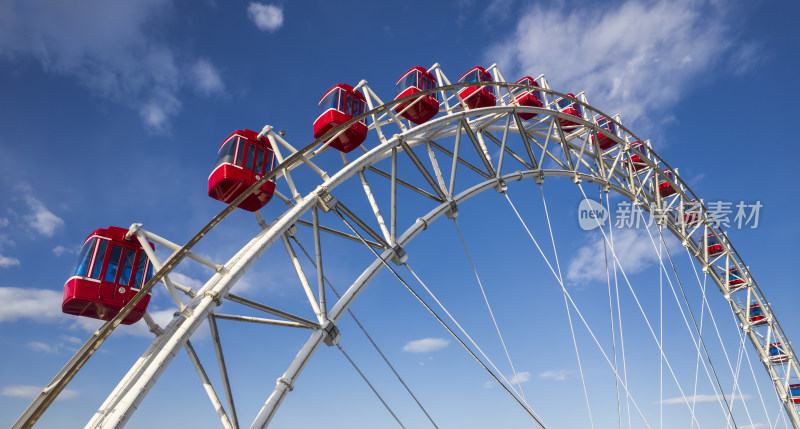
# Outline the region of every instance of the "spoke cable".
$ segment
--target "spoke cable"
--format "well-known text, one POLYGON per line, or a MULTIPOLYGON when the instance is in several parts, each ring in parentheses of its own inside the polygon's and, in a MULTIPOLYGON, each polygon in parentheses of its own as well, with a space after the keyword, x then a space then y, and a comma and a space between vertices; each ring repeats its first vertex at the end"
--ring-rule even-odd
MULTIPOLYGON (((439 428, 431 416, 411 390, 404 380, 389 361, 388 359, 354 314, 351 309, 348 308, 348 313, 364 334, 372 345, 380 355, 384 361, 419 407, 436 429, 439 428)), ((315 263, 310 254, 295 236, 290 237, 295 241, 314 267, 316 268, 315 263)), ((322 275, 324 280, 339 299, 341 299, 341 296, 337 290, 326 276, 322 275)))
MULTIPOLYGON (((612 337, 612 349, 614 357, 614 369, 616 373, 618 370, 616 342, 616 335, 614 323, 614 315, 610 273, 608 259, 607 243, 603 242, 605 271, 606 273, 609 304, 610 325, 612 337)), ((622 429, 621 408, 621 404, 619 386, 619 381, 615 378, 616 395, 617 403, 618 424, 618 428, 622 429)), ((601 192, 600 194, 600 200, 603 200, 601 192)), ((605 228, 605 222, 600 228, 605 228)), ((610 221, 609 223, 609 229, 611 229, 610 221)), ((606 213, 610 213, 609 209, 606 213)))
MULTIPOLYGON (((613 265, 615 292, 617 311, 617 315, 619 322, 619 328, 620 344, 622 359, 624 380, 626 384, 628 383, 627 372, 627 363, 624 343, 623 326, 621 301, 620 300, 618 276, 617 271, 617 262, 612 256, 611 261, 613 265)), ((630 408, 630 400, 626 395, 626 404, 628 425, 628 429, 632 428, 630 408)), ((607 213, 610 213, 610 201, 609 194, 606 192, 606 205, 607 213)), ((609 221, 609 233, 610 243, 614 243, 613 234, 613 228, 611 227, 609 221)), ((604 251, 608 245, 608 240, 604 240, 604 251)), ((604 227, 600 229, 604 231, 604 227)))
MULTIPOLYGON (((569 293, 566 289, 564 284, 560 280, 556 272, 529 229, 512 202, 511 206, 534 244, 550 269, 563 291, 566 295, 570 303, 575 310, 603 356, 608 364, 613 368, 613 364, 605 351, 596 336, 569 293)), ((647 426, 651 427, 647 421, 642 411, 628 389, 627 383, 621 379, 619 374, 615 369, 615 375, 625 390, 627 396, 634 404, 634 406, 642 419, 647 426)))
MULTIPOLYGON (((614 250, 613 245, 610 244, 611 252, 613 257, 620 266, 621 273, 644 319, 651 334, 660 350, 661 354, 665 354, 661 346, 649 320, 632 286, 632 285, 619 261, 619 259, 614 250)), ((671 365, 668 358, 664 355, 664 359, 676 384, 687 407, 691 412, 691 407, 671 365)), ((577 184, 585 199, 589 199, 581 184, 577 184)), ((603 230, 601 230, 604 240, 608 241, 608 238, 603 230)), ((696 416, 692 412, 692 418, 696 420, 696 416)), ((598 224, 599 226, 599 221, 595 219, 598 224)))
POLYGON ((453 218, 453 220, 466 253, 474 273, 488 310, 508 360, 521 395, 527 404, 527 400, 518 375, 509 353, 508 349, 504 340, 485 291, 468 247, 456 218, 453 218))
MULTIPOLYGON (((564 298, 565 309, 567 313, 568 320, 576 356, 580 376, 591 426, 594 429, 594 423, 589 400, 588 391, 586 384, 578 347, 568 302, 565 291, 562 294, 564 298)), ((558 272, 559 281, 563 284, 563 275, 561 269, 555 242, 554 235, 547 207, 543 186, 539 184, 540 191, 549 231, 554 253, 556 265, 558 272)), ((510 204, 511 202, 510 198, 506 191, 505 195, 510 204)))
POLYGON ((384 406, 389 412, 399 425, 405 429, 405 427, 394 412, 385 401, 372 384, 363 373, 338 342, 336 345, 353 367, 367 384, 373 392, 378 398, 384 406))
MULTIPOLYGON (((378 254, 376 250, 369 245, 363 237, 345 218, 339 210, 338 207, 334 207, 334 211, 337 215, 348 227, 377 258, 406 288, 431 314, 462 346, 484 369, 526 412, 539 426, 546 429, 544 424, 533 411, 519 398, 513 392, 513 387, 510 388, 500 381, 497 375, 489 369, 486 365, 441 318, 391 266, 378 254)), ((410 270, 410 268, 406 263, 404 265, 410 270)), ((502 374, 498 371, 501 377, 505 378, 502 374)))

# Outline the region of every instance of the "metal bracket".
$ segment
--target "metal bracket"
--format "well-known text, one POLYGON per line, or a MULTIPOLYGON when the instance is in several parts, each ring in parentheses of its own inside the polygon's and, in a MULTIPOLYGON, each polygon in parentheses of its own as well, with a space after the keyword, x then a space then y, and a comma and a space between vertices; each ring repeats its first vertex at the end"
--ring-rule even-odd
POLYGON ((337 345, 340 341, 341 335, 338 329, 332 321, 327 320, 321 329, 325 331, 325 336, 323 340, 326 345, 331 346, 337 345))
POLYGON ((290 227, 289 226, 285 232, 285 233, 287 237, 295 237, 298 231, 298 227, 296 224, 292 224, 290 227))
POLYGON ((293 390, 293 384, 292 384, 284 378, 282 377, 281 377, 276 380, 276 383, 286 385, 288 390, 291 391, 293 390))
POLYGON ((329 212, 335 208, 339 201, 323 187, 320 187, 318 191, 317 190, 318 203, 321 209, 325 212, 329 212))
POLYGON ((455 219, 458 215, 458 207, 455 201, 451 200, 449 202, 449 208, 446 213, 447 217, 451 219, 455 219))
POLYGON ((395 244, 392 248, 394 253, 392 257, 392 261, 397 265, 402 265, 406 263, 408 258, 407 254, 404 250, 399 244, 395 244))
POLYGON ((505 181, 502 179, 498 178, 494 188, 498 193, 505 193, 507 189, 507 185, 505 181))
POLYGON ((545 176, 543 170, 540 169, 537 174, 534 175, 533 178, 535 182, 539 185, 540 185, 543 183, 545 176))
POLYGON ((218 292, 214 292, 206 291, 204 295, 211 298, 217 305, 217 306, 221 306, 223 302, 221 294, 218 292))

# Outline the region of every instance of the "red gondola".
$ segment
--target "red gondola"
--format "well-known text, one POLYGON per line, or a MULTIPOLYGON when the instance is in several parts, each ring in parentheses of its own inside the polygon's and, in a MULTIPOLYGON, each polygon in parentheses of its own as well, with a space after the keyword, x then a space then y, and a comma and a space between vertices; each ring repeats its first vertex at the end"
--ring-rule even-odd
POLYGON ((758 303, 750 304, 748 316, 748 321, 754 326, 766 324, 767 320, 763 310, 758 303))
POLYGON ((790 385, 789 386, 789 392, 790 398, 794 404, 800 404, 800 384, 792 384, 790 385))
MULTIPOLYGON (((492 86, 469 86, 460 89, 457 94, 463 99, 470 109, 473 109, 492 106, 496 105, 496 97, 492 86)), ((482 66, 476 66, 461 77, 458 82, 460 83, 479 82, 494 82, 491 76, 482 66)))
POLYGON ((715 234, 708 234, 707 239, 707 250, 709 257, 713 257, 721 254, 724 250, 722 246, 714 235, 715 234))
MULTIPOLYGON (((573 99, 566 98, 560 98, 556 101, 556 105, 561 112, 583 119, 582 109, 580 105, 573 100, 576 99, 575 95, 569 92, 566 97, 571 97, 573 99)), ((571 130, 580 125, 576 122, 565 118, 559 118, 562 128, 569 129, 571 130)))
MULTIPOLYGON (((533 90, 524 90, 520 88, 511 88, 511 92, 515 95, 515 99, 521 106, 536 107, 543 107, 542 97, 539 91, 533 90)), ((538 83, 530 76, 525 76, 515 83, 538 87, 540 87, 538 83)), ((524 120, 528 120, 536 116, 536 113, 519 113, 519 117, 524 120)))
POLYGON ((631 162, 632 167, 636 172, 647 167, 647 163, 642 159, 647 157, 648 151, 647 146, 638 141, 631 144, 630 149, 630 155, 626 153, 625 156, 624 165, 627 165, 629 158, 631 162))
POLYGON ((699 204, 696 200, 692 200, 691 202, 684 204, 684 208, 683 221, 687 227, 692 227, 696 225, 700 222, 700 211, 701 209, 699 204))
MULTIPOLYGON (((675 188, 667 181, 663 181, 658 184, 658 191, 662 199, 676 194, 677 192, 675 188)), ((663 171, 668 178, 674 181, 675 179, 673 172, 667 169, 663 170, 663 171)))
MULTIPOLYGON (((601 150, 605 150, 610 148, 617 144, 617 142, 607 135, 603 133, 598 131, 597 134, 598 145, 601 150)), ((600 117, 597 121, 597 125, 604 129, 608 131, 609 134, 617 135, 617 128, 615 123, 611 121, 604 117, 600 117)), ((595 137, 592 135, 592 142, 595 142, 595 137)))
POLYGON ((788 356, 783 349, 780 342, 777 342, 769 344, 768 351, 769 358, 772 363, 783 363, 789 360, 788 356))
MULTIPOLYGON (((416 124, 421 124, 426 122, 438 113, 439 109, 438 91, 428 95, 417 98, 413 100, 401 103, 396 106, 394 110, 410 121, 416 124)), ((433 74, 421 67, 413 67, 400 78, 397 82, 397 95, 394 100, 407 96, 438 87, 436 80, 433 74)))
MULTIPOLYGON (((366 100, 363 94, 349 85, 341 83, 334 86, 322 97, 319 103, 319 116, 314 122, 313 128, 314 132, 314 138, 319 138, 335 128, 366 112, 366 100)), ((337 137, 329 142, 329 146, 346 153, 350 152, 365 141, 368 130, 366 121, 362 119, 352 125, 337 137)))
MULTIPOLYGON (((64 287, 62 309, 64 313, 106 320, 112 319, 133 297, 152 276, 152 267, 137 238, 125 239, 128 230, 121 228, 110 226, 108 228, 95 230, 86 240, 80 254, 76 266, 64 287)), ((148 292, 121 323, 130 324, 137 322, 145 313, 151 297, 148 292)))
MULTIPOLYGON (((264 137, 258 138, 258 133, 247 129, 234 132, 224 141, 220 147, 217 160, 214 168, 208 179, 208 196, 228 204, 234 200, 275 166, 275 157, 268 139, 264 137)), ((274 181, 267 181, 240 204, 239 208, 253 212, 258 210, 265 206, 273 196, 276 185, 274 181)))
POLYGON ((730 291, 734 291, 740 287, 745 284, 744 278, 739 272, 738 268, 735 267, 728 270, 728 283, 730 291))

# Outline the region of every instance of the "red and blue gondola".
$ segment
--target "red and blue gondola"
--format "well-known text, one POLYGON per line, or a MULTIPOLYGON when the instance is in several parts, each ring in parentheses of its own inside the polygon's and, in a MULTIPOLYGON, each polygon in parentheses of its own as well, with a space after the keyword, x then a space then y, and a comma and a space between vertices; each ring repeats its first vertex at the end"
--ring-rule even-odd
MULTIPOLYGON (((108 228, 95 230, 87 238, 79 255, 77 264, 64 286, 62 308, 63 313, 110 321, 125 306, 152 276, 152 267, 139 241, 133 237, 126 239, 127 229, 110 226, 108 228)), ((145 313, 151 297, 149 292, 139 302, 127 316, 122 320, 121 324, 132 324, 140 320, 145 313)))
MULTIPOLYGON (((610 137, 602 132, 598 131, 597 136, 598 145, 601 150, 606 150, 612 147, 618 143, 610 137)), ((610 134, 617 135, 617 128, 615 123, 609 120, 605 117, 600 117, 597 121, 597 125, 606 130, 610 134)), ((595 137, 593 135, 591 138, 593 143, 595 141, 595 137)))
MULTIPOLYGON (((366 112, 366 100, 363 94, 348 84, 340 83, 331 88, 321 99, 319 103, 319 115, 313 124, 314 138, 319 138, 335 128, 366 112)), ((363 143, 367 136, 368 128, 364 119, 352 125, 338 136, 328 142, 329 146, 346 153, 351 151, 363 143)))
MULTIPOLYGON (((423 96, 398 104, 394 110, 402 116, 412 122, 418 125, 426 122, 439 112, 439 104, 438 91, 433 93, 423 96)), ((433 74, 421 67, 413 67, 397 80, 397 95, 394 100, 427 90, 434 89, 438 87, 436 80, 433 74)))
MULTIPOLYGON (((670 196, 675 195, 677 191, 670 183, 665 180, 658 184, 658 191, 661 197, 662 198, 666 198, 670 196)), ((668 169, 662 170, 668 178, 673 181, 675 180, 674 173, 668 169)))
POLYGON ((624 165, 628 165, 628 160, 630 160, 633 170, 638 171, 647 167, 647 163, 643 159, 647 157, 648 153, 647 146, 640 142, 636 141, 630 145, 630 154, 625 153, 624 158, 624 165))
POLYGON ((766 324, 767 320, 764 311, 758 303, 750 304, 748 315, 748 320, 750 324, 756 326, 766 324))
MULTIPOLYGON (((543 107, 542 97, 540 91, 520 88, 511 88, 511 92, 515 96, 515 100, 522 106, 535 107, 543 107)), ((530 76, 526 76, 515 82, 518 84, 522 84, 535 87, 540 87, 538 83, 530 76)), ((528 120, 533 118, 538 115, 535 113, 519 113, 519 117, 524 120, 528 120)))
MULTIPOLYGON (((566 98, 560 98, 556 100, 556 105, 559 111, 575 117, 583 119, 582 108, 575 100, 576 98, 574 94, 568 93, 566 98)), ((580 125, 578 123, 567 118, 559 118, 559 121, 562 127, 565 131, 572 130, 580 125)))
MULTIPOLYGON (((471 109, 493 106, 496 104, 496 97, 492 86, 468 86, 460 89, 457 92, 459 96, 467 105, 471 109)), ((490 74, 481 66, 476 66, 466 73, 459 79, 458 83, 470 83, 474 82, 478 83, 494 81, 490 74)))

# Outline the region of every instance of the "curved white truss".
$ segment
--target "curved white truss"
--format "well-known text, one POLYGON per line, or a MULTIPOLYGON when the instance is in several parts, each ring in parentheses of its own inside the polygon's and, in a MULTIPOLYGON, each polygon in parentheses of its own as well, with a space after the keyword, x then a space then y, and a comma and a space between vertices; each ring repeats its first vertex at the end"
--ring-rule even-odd
MULTIPOLYGON (((371 279, 390 261, 403 264, 406 245, 441 215, 457 216, 458 204, 486 190, 504 191, 506 182, 525 179, 540 181, 550 175, 599 184, 606 191, 614 190, 648 212, 663 214, 662 224, 676 236, 717 285, 761 359, 794 427, 800 429, 800 416, 788 393, 788 386, 800 381, 800 363, 790 344, 751 273, 721 229, 715 228, 707 210, 702 205, 697 222, 684 223, 684 206, 699 199, 679 177, 671 178, 661 170, 673 170, 652 150, 643 160, 647 167, 637 171, 624 159, 631 155, 631 143, 641 140, 615 119, 619 132, 609 136, 618 143, 603 152, 596 143, 596 132, 611 134, 594 123, 598 117, 612 117, 587 104, 584 95, 577 100, 585 111, 580 119, 550 108, 562 94, 551 90, 540 75, 545 108, 521 107, 510 93, 511 88, 535 89, 527 86, 505 83, 497 67, 490 67, 501 95, 498 106, 470 110, 455 91, 476 83, 452 85, 437 64, 433 68, 441 87, 385 104, 363 81, 356 87, 364 89, 370 111, 298 151, 269 125, 262 132, 271 142, 280 164, 223 211, 182 248, 134 225, 130 232, 176 250, 139 294, 146 294, 159 280, 174 288, 166 275, 187 256, 216 269, 216 274, 197 292, 180 287, 193 298, 186 307, 159 335, 104 402, 86 428, 117 427, 124 425, 181 347, 194 355, 188 339, 204 320, 210 320, 213 330, 214 310, 224 299, 243 301, 229 291, 267 248, 281 240, 292 255, 288 239, 297 224, 311 225, 317 235, 321 232, 349 235, 322 227, 318 221, 319 211, 344 213, 372 238, 364 241, 381 253, 328 311, 323 286, 316 296, 300 266, 297 271, 318 321, 312 321, 263 306, 269 312, 289 321, 262 322, 314 329, 312 335, 279 381, 252 425, 265 428, 311 356, 323 342, 334 344, 339 340, 336 323, 371 279), (265 228, 227 262, 221 266, 192 254, 189 250, 265 180, 278 180, 280 189, 288 190, 291 198, 276 194, 291 207, 269 226, 259 220, 265 228), (324 142, 364 117, 371 119, 370 129, 378 135, 378 144, 349 161, 331 177, 313 162, 317 156, 328 156, 324 142), (438 91, 443 99, 440 116, 416 127, 398 118, 392 110, 398 103, 438 91), (400 184, 431 200, 430 210, 403 232, 397 234, 396 189, 400 184), (358 176, 376 217, 368 222, 360 219, 335 198, 337 186, 358 176), (389 179, 391 201, 388 226, 362 173, 369 170, 389 179), (397 157, 408 156, 419 171, 402 173, 424 178, 431 188, 423 190, 402 179, 396 169, 397 157), (770 360, 768 346, 780 341, 789 360, 780 374, 770 360), (456 189, 454 176, 464 168, 481 175, 482 180, 465 189, 456 189), (303 195, 291 176, 318 175, 322 183, 303 195), (755 326, 749 322, 748 311, 752 303, 762 307, 767 323, 755 326), (733 289, 729 287, 729 269, 736 267, 746 282, 733 289), (724 250, 718 255, 707 254, 707 236, 715 236, 724 250), (475 166, 460 155, 472 145, 481 163, 475 166), (657 191, 659 183, 667 183, 678 192, 665 199, 657 191), (522 169, 503 174, 503 162, 512 158, 522 169), (558 119, 567 118, 581 124, 573 129, 564 131, 558 119), (427 150, 431 165, 427 167, 413 149, 427 150), (490 158, 489 144, 498 146, 501 154, 496 161, 490 158), (453 148, 438 146, 436 139, 454 138, 453 148), (375 164, 390 159, 392 172, 381 171, 375 164), (535 118, 523 122, 518 113, 537 113, 535 118), (310 223, 300 218, 311 210, 314 221, 310 223), (441 170, 450 170, 449 185, 441 170), (509 141, 509 134, 519 135, 519 141, 509 141), (451 165, 439 164, 436 153, 451 165), (379 225, 378 233, 368 225, 379 225), (284 160, 282 152, 291 152, 284 160)), ((136 298, 113 320, 104 325, 71 360, 13 427, 31 427, 49 404, 136 303, 136 298)), ((213 390, 209 393, 226 427, 238 426, 231 402, 229 418, 213 390)), ((193 362, 203 377, 202 367, 194 356, 193 362)), ((317 271, 317 279, 322 286, 322 269, 317 271)))

